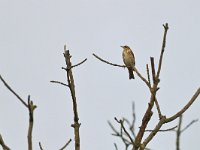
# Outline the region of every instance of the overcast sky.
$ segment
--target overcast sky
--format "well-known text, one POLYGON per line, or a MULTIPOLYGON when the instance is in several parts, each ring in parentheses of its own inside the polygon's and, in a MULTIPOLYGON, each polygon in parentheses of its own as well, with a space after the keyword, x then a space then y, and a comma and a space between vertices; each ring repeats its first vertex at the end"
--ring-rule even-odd
MULTIPOLYGON (((46 150, 55 150, 60 148, 69 138, 73 138, 73 128, 69 127, 73 123, 72 104, 69 89, 59 85, 50 84, 49 80, 58 80, 66 83, 66 73, 60 68, 65 66, 63 51, 64 43, 69 48, 72 56, 72 62, 75 64, 88 57, 87 62, 73 70, 76 87, 76 92, 81 125, 80 132, 82 150, 114 150, 114 141, 121 150, 124 146, 118 138, 111 135, 112 131, 106 122, 109 120, 118 127, 119 125, 114 121, 114 117, 120 118, 125 117, 131 120, 131 104, 134 100, 136 107, 136 131, 138 131, 144 113, 147 108, 150 94, 147 87, 137 76, 135 80, 128 80, 128 71, 121 68, 110 66, 99 61, 92 56, 92 52, 114 63, 123 64, 121 56, 122 50, 121 45, 128 45, 132 48, 135 55, 137 68, 146 76, 145 67, 150 61, 149 57, 154 56, 157 64, 162 42, 163 30, 162 24, 169 23, 166 50, 164 56, 160 87, 157 97, 163 114, 169 117, 174 114, 186 104, 199 86, 200 80, 200 46, 199 41, 200 29, 200 2, 196 0, 170 0, 166 1, 154 0, 149 1, 144 0, 41 0, 0 0, 0 73, 16 92, 26 100, 29 94, 36 105, 33 138, 34 150, 39 150, 38 142, 40 141, 46 150)), ((27 149, 28 111, 0 82, 0 131, 6 143, 14 150, 20 150, 27 149)), ((196 149, 200 138, 200 123, 197 122, 181 135, 181 150, 196 149)), ((175 149, 175 131, 166 133, 158 133, 147 147, 156 150, 167 150, 175 149)), ((184 115, 183 122, 183 127, 194 119, 200 118, 200 98, 192 105, 184 115)), ((154 108, 154 116, 147 129, 152 129, 158 121, 157 113, 154 108)), ((170 128, 176 125, 178 120, 164 126, 163 129, 170 128)), ((67 149, 72 150, 75 143, 71 143, 67 149)))

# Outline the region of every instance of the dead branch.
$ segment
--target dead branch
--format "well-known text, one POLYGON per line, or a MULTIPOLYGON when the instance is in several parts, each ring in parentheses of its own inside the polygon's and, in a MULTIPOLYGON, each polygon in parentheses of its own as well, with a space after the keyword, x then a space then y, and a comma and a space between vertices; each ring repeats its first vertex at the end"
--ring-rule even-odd
POLYGON ((123 120, 119 120, 115 117, 114 119, 120 124, 124 132, 127 136, 131 142, 133 146, 134 144, 135 146, 135 144, 132 137, 130 135, 124 126, 124 121, 123 120))
POLYGON ((44 150, 40 141, 39 144, 40 150, 44 150))
POLYGON ((125 138, 125 134, 124 136, 122 128, 120 125, 120 131, 117 131, 111 123, 112 122, 108 121, 109 126, 110 126, 114 133, 111 135, 119 137, 121 139, 125 146, 125 149, 127 150, 130 145, 132 144, 131 141, 130 142, 126 136, 125 138))
POLYGON ((100 60, 101 61, 105 63, 110 65, 119 67, 126 68, 126 66, 125 65, 121 65, 115 64, 101 58, 95 54, 93 52, 93 56, 100 60))
MULTIPOLYGON (((158 84, 160 80, 159 77, 162 65, 162 63, 163 55, 166 43, 166 37, 168 29, 168 25, 167 22, 164 26, 163 24, 164 29, 164 33, 162 46, 159 61, 159 65, 158 69, 157 74, 155 74, 155 70, 153 58, 152 59, 151 63, 152 69, 153 85, 150 89, 151 93, 151 96, 149 104, 147 109, 143 117, 141 127, 140 125, 140 129, 136 137, 135 142, 136 145, 135 148, 137 150, 140 146, 142 150, 143 149, 144 149, 143 145, 141 146, 141 141, 143 137, 144 133, 153 113, 152 111, 153 105, 154 107, 154 103, 156 100, 156 94, 158 90, 158 84)), ((159 114, 160 118, 161 121, 163 117, 161 119, 161 113, 159 109, 158 109, 159 114)), ((159 106, 157 102, 157 109, 158 107, 159 106)))
POLYGON ((176 131, 176 150, 180 150, 180 139, 181 131, 182 119, 182 115, 179 117, 178 128, 176 131))
POLYGON ((32 146, 33 148, 32 143, 32 133, 33 129, 34 117, 33 113, 35 109, 37 106, 32 103, 34 102, 30 100, 30 94, 28 97, 28 103, 29 117, 29 123, 28 134, 27 139, 28 137, 28 150, 32 150, 32 146))
MULTIPOLYGON (((157 132, 165 132, 170 131, 174 131, 174 129, 175 129, 179 126, 175 126, 167 129, 161 129, 157 132)), ((154 130, 145 130, 145 132, 152 132, 154 130)))
POLYGON ((68 86, 68 85, 62 82, 53 80, 49 82, 54 83, 56 83, 61 85, 69 87, 68 86))
POLYGON ((0 145, 2 146, 3 150, 11 150, 5 143, 0 133, 0 145))
POLYGON ((30 100, 30 94, 28 97, 28 104, 26 104, 24 100, 10 87, 2 77, 1 75, 0 78, 1 80, 7 88, 17 97, 28 110, 29 112, 29 122, 28 133, 27 137, 28 141, 28 150, 32 150, 32 133, 33 127, 34 117, 34 113, 33 113, 36 107, 37 109, 37 106, 32 103, 34 102, 30 100))
POLYGON ((146 64, 146 68, 148 80, 148 81, 151 88, 151 83, 149 70, 148 64, 146 64))
POLYGON ((186 128, 185 126, 181 131, 181 133, 188 129, 190 126, 198 121, 198 119, 194 119, 196 120, 192 120, 187 126, 186 124, 186 128))
POLYGON ((69 139, 65 145, 61 148, 58 150, 63 150, 69 145, 72 140, 73 139, 69 139))
POLYGON ((115 143, 114 142, 115 150, 118 150, 117 144, 115 143))
MULTIPOLYGON (((115 64, 103 59, 95 54, 92 55, 101 61, 107 64, 114 66, 125 68, 126 66, 125 65, 121 65, 115 64)), ((145 82, 148 87, 151 88, 151 86, 147 79, 145 79, 142 75, 137 69, 134 65, 133 68, 133 69, 140 78, 141 80, 145 82)))
POLYGON ((28 106, 24 100, 10 87, 6 82, 0 74, 0 79, 8 89, 9 90, 19 99, 24 106, 28 108, 28 106))
POLYGON ((87 58, 85 59, 79 63, 75 65, 71 66, 71 69, 80 65, 87 61, 87 58))
MULTIPOLYGON (((71 125, 74 129, 75 143, 75 150, 80 150, 80 138, 79 129, 81 124, 79 122, 78 112, 77 107, 77 103, 75 91, 75 87, 74 80, 72 72, 72 66, 71 62, 70 58, 71 60, 71 54, 70 56, 69 50, 66 49, 66 44, 64 47, 64 53, 63 53, 65 58, 66 66, 67 78, 68 84, 71 94, 73 105, 74 119, 74 123, 71 125)), ((80 63, 75 66, 77 66, 81 64, 86 61, 86 59, 80 63)))
POLYGON ((163 56, 165 50, 166 44, 166 39, 168 28, 169 30, 168 23, 167 23, 163 25, 164 29, 164 32, 162 46, 160 56, 158 68, 156 76, 157 79, 159 79, 161 68, 162 64, 163 56))
POLYGON ((142 150, 142 148, 146 148, 145 147, 152 139, 160 129, 161 128, 163 124, 174 121, 174 120, 182 115, 193 103, 197 98, 199 96, 200 92, 200 88, 198 88, 194 95, 192 97, 189 101, 181 110, 171 117, 167 118, 164 116, 162 116, 161 120, 160 120, 152 131, 147 137, 144 141, 141 146, 141 149, 142 150))

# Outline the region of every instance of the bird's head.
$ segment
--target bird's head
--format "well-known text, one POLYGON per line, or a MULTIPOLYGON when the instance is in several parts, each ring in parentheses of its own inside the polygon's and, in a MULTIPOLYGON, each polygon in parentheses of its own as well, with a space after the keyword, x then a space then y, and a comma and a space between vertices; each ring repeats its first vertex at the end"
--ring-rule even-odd
POLYGON ((130 47, 126 45, 124 46, 120 46, 124 49, 130 49, 130 47))

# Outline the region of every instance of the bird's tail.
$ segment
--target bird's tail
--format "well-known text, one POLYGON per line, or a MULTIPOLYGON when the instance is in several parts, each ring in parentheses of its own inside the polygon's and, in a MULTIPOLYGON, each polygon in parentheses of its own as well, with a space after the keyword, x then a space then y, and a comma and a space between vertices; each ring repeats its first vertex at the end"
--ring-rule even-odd
POLYGON ((131 68, 128 69, 129 73, 129 79, 135 79, 133 72, 133 69, 131 68))

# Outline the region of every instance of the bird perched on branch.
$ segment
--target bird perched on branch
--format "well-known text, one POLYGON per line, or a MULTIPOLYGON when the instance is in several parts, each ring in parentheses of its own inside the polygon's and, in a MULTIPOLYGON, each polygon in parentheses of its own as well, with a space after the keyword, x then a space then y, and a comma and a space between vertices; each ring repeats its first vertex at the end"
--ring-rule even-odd
POLYGON ((129 46, 125 45, 126 46, 121 46, 123 49, 123 51, 122 55, 124 63, 126 66, 129 72, 129 79, 134 79, 134 74, 133 73, 134 69, 133 68, 135 65, 135 58, 133 53, 129 46))

